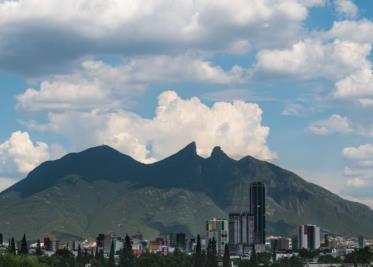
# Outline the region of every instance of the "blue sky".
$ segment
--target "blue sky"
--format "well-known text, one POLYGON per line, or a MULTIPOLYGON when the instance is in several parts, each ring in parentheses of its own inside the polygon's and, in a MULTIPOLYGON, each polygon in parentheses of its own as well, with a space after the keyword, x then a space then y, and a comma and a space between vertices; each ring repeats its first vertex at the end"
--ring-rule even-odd
POLYGON ((298 0, 170 1, 166 0, 144 1, 109 1, 96 0, 62 1, 0 1, 0 190, 25 177, 29 171, 45 160, 55 159, 69 152, 82 150, 91 146, 107 144, 143 162, 153 162, 175 152, 192 141, 196 141, 199 154, 207 157, 214 146, 219 145, 231 156, 237 159, 249 154, 258 158, 270 161, 294 171, 310 181, 321 185, 346 198, 373 206, 373 93, 372 53, 373 37, 373 5, 372 1, 328 0, 298 0))

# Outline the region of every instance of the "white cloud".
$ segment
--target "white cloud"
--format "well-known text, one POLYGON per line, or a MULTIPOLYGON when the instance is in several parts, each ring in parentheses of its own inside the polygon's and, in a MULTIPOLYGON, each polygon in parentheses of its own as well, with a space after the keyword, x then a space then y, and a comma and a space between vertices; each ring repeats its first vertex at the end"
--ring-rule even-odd
POLYGON ((348 41, 360 43, 368 43, 373 44, 373 22, 370 20, 364 19, 362 20, 351 20, 335 21, 332 27, 326 34, 326 38, 332 38, 339 39, 344 41, 348 41))
POLYGON ((344 99, 350 99, 363 98, 373 96, 373 74, 370 66, 369 68, 363 68, 360 70, 341 80, 336 83, 336 89, 333 94, 334 97, 344 99))
POLYGON ((277 156, 268 148, 266 142, 269 132, 269 128, 261 125, 262 111, 258 105, 241 101, 227 102, 216 102, 211 108, 202 103, 198 98, 182 99, 173 91, 166 91, 159 96, 159 100, 155 115, 152 119, 144 118, 136 114, 120 110, 113 112, 104 111, 51 113, 49 117, 49 124, 41 128, 45 130, 57 132, 66 136, 77 149, 100 144, 107 144, 144 162, 154 161, 168 156, 192 141, 196 141, 199 155, 207 156, 215 145, 220 145, 226 153, 236 158, 249 154, 264 159, 272 159, 277 156))
POLYGON ((92 55, 120 55, 129 56, 143 54, 173 54, 188 51, 222 51, 241 53, 251 47, 256 48, 287 45, 297 39, 303 28, 302 22, 308 17, 308 8, 321 5, 324 1, 289 0, 285 1, 279 0, 196 0, 183 0, 179 1, 165 0, 148 1, 144 0, 114 0, 110 1, 98 0, 67 0, 63 1, 23 0, 15 1, 0 1, 0 56, 1 68, 29 73, 47 72, 77 59, 92 55))
POLYGON ((299 79, 311 79, 323 77, 328 78, 333 80, 337 79, 341 79, 354 72, 366 68, 370 68, 370 62, 366 59, 369 55, 371 48, 370 44, 363 44, 346 41, 342 41, 336 40, 331 43, 325 43, 320 40, 314 39, 308 39, 294 44, 290 49, 278 50, 280 49, 268 50, 262 50, 257 55, 257 62, 254 69, 254 75, 260 76, 289 77, 299 79))
POLYGON ((1 144, 0 145, 0 175, 13 174, 15 173, 24 174, 30 171, 43 161, 49 159, 49 155, 48 146, 46 143, 40 142, 33 143, 30 138, 29 134, 25 132, 16 131, 11 134, 10 138, 1 144))
POLYGON ((364 160, 362 161, 371 160, 373 163, 373 145, 371 144, 363 144, 365 145, 361 145, 358 147, 348 147, 344 148, 343 153, 344 156, 349 159, 356 160, 364 160))
POLYGON ((299 104, 295 103, 287 103, 285 107, 281 114, 285 116, 300 116, 304 114, 305 112, 305 110, 303 106, 299 104))
POLYGON ((343 134, 352 132, 353 130, 350 125, 350 123, 347 117, 344 117, 337 114, 334 114, 325 120, 320 120, 315 122, 311 124, 307 127, 306 131, 317 135, 325 135, 335 133, 339 133, 343 134))
POLYGON ((359 9, 358 8, 351 0, 335 0, 335 5, 337 13, 341 16, 349 18, 355 18, 358 14, 359 9))
POLYGON ((373 105, 373 99, 371 98, 362 98, 358 100, 362 107, 366 108, 367 107, 372 107, 373 105))
POLYGON ((369 60, 372 45, 368 43, 363 43, 348 41, 342 41, 337 39, 332 42, 326 42, 319 38, 305 40, 294 44, 290 49, 267 49, 259 51, 257 55, 257 61, 252 71, 254 77, 260 78, 265 77, 274 77, 300 79, 310 79, 325 78, 335 82, 335 90, 331 94, 335 99, 352 100, 373 96, 373 83, 372 64, 369 60))
POLYGON ((129 97, 144 91, 150 83, 154 84, 182 82, 194 82, 219 84, 240 83, 245 76, 244 71, 240 67, 235 66, 228 72, 217 66, 213 66, 210 62, 197 59, 187 56, 178 56, 174 57, 166 56, 157 56, 153 57, 145 57, 135 58, 128 62, 117 66, 113 66, 99 61, 85 61, 80 69, 71 74, 63 75, 56 75, 42 82, 39 90, 29 88, 23 93, 17 96, 17 109, 25 111, 53 110, 105 108, 119 108, 129 97))
POLYGON ((352 187, 360 188, 366 186, 366 183, 363 179, 356 177, 354 178, 348 179, 347 182, 347 186, 352 187))
POLYGON ((342 154, 348 162, 344 170, 344 174, 347 179, 346 185, 348 194, 358 198, 363 198, 366 200, 372 200, 373 190, 373 144, 365 144, 357 147, 347 147, 343 149, 342 154))

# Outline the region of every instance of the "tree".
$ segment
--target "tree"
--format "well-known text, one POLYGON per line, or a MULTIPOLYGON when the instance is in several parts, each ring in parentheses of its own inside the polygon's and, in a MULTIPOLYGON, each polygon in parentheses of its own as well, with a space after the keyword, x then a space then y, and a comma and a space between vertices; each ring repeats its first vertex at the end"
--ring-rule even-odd
POLYGON ((224 250, 223 263, 223 267, 228 267, 232 266, 230 264, 230 254, 228 244, 225 244, 224 250))
POLYGON ((84 262, 84 261, 81 249, 81 245, 79 243, 77 251, 77 255, 76 260, 77 266, 83 266, 84 262))
POLYGON ((197 240, 195 252, 194 258, 194 262, 193 266, 196 267, 202 267, 202 253, 201 244, 200 235, 197 235, 197 240))
POLYGON ((255 244, 254 246, 253 244, 251 253, 250 258, 250 266, 252 267, 256 267, 258 266, 257 253, 256 255, 255 244))
POLYGON ((25 233, 21 241, 21 247, 19 253, 21 255, 27 255, 28 253, 28 247, 26 239, 26 236, 25 233))
POLYGON ((135 259, 133 254, 131 240, 129 236, 127 235, 126 235, 123 249, 122 250, 120 256, 120 260, 119 265, 122 267, 134 267, 135 265, 135 259))
POLYGON ((114 267, 115 265, 115 255, 114 244, 114 240, 112 240, 110 250, 108 263, 108 267, 114 267))
POLYGON ((37 240, 36 253, 35 251, 36 255, 42 255, 41 244, 40 245, 40 240, 39 239, 37 240))
POLYGON ((94 258, 97 260, 99 259, 99 252, 97 244, 96 245, 94 258))
POLYGON ((211 241, 210 239, 209 242, 207 250, 207 258, 206 267, 217 267, 218 263, 217 265, 216 248, 216 242, 214 237, 211 241))
POLYGON ((16 247, 14 238, 12 236, 10 243, 10 253, 16 255, 16 247))

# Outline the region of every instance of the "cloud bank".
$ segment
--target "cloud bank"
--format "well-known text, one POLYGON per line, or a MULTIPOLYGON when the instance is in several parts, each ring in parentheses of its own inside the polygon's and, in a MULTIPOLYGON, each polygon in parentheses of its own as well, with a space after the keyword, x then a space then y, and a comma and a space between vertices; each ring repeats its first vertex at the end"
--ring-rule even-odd
POLYGON ((159 96, 155 116, 150 119, 142 117, 134 113, 122 110, 114 111, 85 111, 78 112, 74 111, 49 114, 49 123, 45 125, 30 126, 36 129, 58 133, 66 136, 74 147, 78 149, 101 144, 106 144, 132 156, 136 159, 145 162, 150 162, 161 159, 175 152, 190 142, 196 141, 199 155, 208 156, 214 146, 220 145, 227 154, 237 158, 248 154, 263 159, 272 159, 276 157, 275 153, 270 150, 266 143, 269 132, 269 128, 262 125, 262 111, 258 105, 241 101, 227 102, 216 102, 210 107, 202 103, 199 98, 182 99, 173 91, 165 91, 159 96))

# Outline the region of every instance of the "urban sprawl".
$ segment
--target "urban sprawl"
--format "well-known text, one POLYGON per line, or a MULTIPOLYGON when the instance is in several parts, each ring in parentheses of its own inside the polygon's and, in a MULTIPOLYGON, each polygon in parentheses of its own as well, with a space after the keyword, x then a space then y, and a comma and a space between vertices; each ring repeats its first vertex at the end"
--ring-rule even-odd
POLYGON ((162 234, 154 240, 145 240, 140 232, 123 237, 113 233, 107 234, 99 234, 94 242, 78 240, 61 241, 47 237, 32 242, 28 242, 24 233, 22 240, 17 241, 12 237, 5 237, 0 232, 0 267, 5 266, 110 266, 137 267, 146 266, 186 266, 195 267, 236 266, 241 267, 250 266, 312 266, 316 267, 337 266, 373 266, 373 240, 365 240, 363 236, 353 237, 339 236, 322 229, 316 225, 310 224, 303 224, 294 229, 294 235, 290 237, 278 236, 266 236, 265 184, 261 182, 252 182, 250 186, 250 201, 249 210, 231 212, 228 218, 213 218, 206 221, 206 232, 194 237, 188 236, 184 233, 166 233, 162 234))

